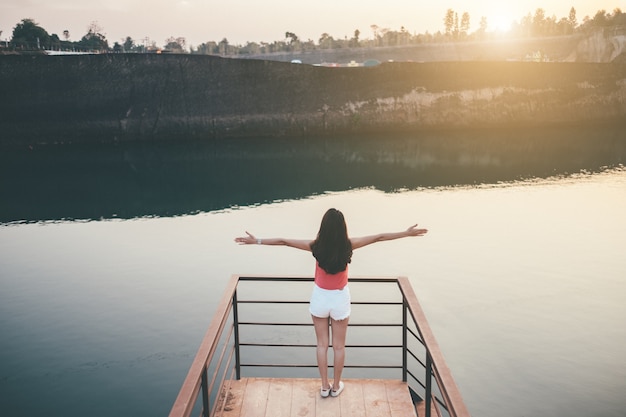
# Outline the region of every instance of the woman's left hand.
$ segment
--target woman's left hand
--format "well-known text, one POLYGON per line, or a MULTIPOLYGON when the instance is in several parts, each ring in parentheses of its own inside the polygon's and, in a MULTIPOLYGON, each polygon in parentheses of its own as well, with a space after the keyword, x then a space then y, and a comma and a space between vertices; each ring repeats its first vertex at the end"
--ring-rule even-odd
POLYGON ((406 230, 407 236, 421 236, 427 233, 429 231, 426 229, 418 229, 417 227, 418 225, 416 224, 411 226, 406 230))

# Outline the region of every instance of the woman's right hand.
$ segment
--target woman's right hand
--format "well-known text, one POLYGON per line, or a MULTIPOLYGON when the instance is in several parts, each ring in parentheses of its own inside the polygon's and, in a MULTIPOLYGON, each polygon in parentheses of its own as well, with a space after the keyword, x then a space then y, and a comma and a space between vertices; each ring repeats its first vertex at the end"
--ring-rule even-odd
POLYGON ((258 243, 256 237, 247 231, 246 232, 247 236, 243 237, 237 237, 235 238, 235 242, 241 245, 250 244, 254 244, 258 243))

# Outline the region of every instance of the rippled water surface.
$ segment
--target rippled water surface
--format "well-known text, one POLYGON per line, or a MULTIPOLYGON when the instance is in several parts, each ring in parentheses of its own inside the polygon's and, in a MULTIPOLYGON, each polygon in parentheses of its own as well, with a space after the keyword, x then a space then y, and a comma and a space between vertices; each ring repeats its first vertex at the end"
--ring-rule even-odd
MULTIPOLYGON (((230 274, 311 275, 313 268, 311 255, 291 249, 236 245, 232 239, 247 230, 259 236, 314 237, 324 210, 332 206, 343 210, 352 236, 400 230, 416 222, 430 230, 426 237, 380 243, 354 252, 351 275, 409 276, 472 415, 487 417, 512 416, 623 416, 626 405, 626 363, 622 358, 626 339, 626 215, 626 171, 618 167, 598 170, 594 173, 570 174, 509 181, 420 187, 346 186, 296 195, 278 192, 265 198, 235 195, 242 188, 232 187, 213 209, 184 210, 145 216, 123 215, 139 206, 117 193, 109 201, 129 201, 126 206, 111 204, 117 215, 98 215, 97 204, 80 209, 94 211, 95 216, 41 216, 35 213, 27 222, 6 217, 0 231, 0 410, 7 415, 167 415, 230 274)), ((107 200, 107 195, 87 195, 77 187, 78 198, 107 200)), ((214 182, 228 188, 228 170, 222 166, 222 178, 214 182)), ((146 193, 142 201, 162 201, 146 193)), ((63 211, 61 203, 53 203, 52 209, 63 211)))

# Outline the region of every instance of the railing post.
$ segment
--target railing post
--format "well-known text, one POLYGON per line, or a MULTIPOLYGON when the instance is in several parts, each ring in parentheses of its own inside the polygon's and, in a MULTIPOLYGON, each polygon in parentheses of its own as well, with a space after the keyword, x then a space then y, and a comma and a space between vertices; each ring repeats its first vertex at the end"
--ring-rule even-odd
POLYGON ((205 366, 203 370, 201 380, 202 380, 201 384, 202 398, 203 405, 202 416, 205 417, 209 417, 210 412, 209 405, 208 380, 207 367, 205 366))
POLYGON ((238 311, 237 298, 237 290, 235 289, 232 300, 233 317, 234 335, 235 361, 235 365, 236 379, 240 381, 241 375, 240 356, 239 333, 238 311))
POLYGON ((432 388, 432 358, 427 348, 426 353, 425 381, 426 385, 425 392, 425 417, 431 417, 431 410, 432 388))
POLYGON ((407 383, 407 377, 408 363, 407 359, 408 345, 408 334, 407 313, 408 305, 403 295, 402 314, 402 381, 407 383))

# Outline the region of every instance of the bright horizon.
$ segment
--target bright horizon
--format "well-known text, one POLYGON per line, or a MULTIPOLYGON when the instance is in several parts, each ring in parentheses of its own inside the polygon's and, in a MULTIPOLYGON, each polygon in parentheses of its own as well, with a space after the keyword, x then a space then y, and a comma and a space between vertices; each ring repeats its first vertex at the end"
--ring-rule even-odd
POLYGON ((64 30, 69 30, 71 40, 76 41, 86 34, 90 24, 96 21, 111 46, 116 42, 122 43, 128 35, 139 45, 146 37, 161 47, 169 37, 185 37, 188 47, 211 41, 220 42, 224 37, 232 44, 244 45, 248 42, 271 42, 285 39, 285 32, 293 32, 303 41, 310 39, 317 43, 322 33, 327 33, 335 39, 351 38, 358 28, 361 40, 374 37, 371 26, 398 31, 403 27, 411 33, 434 33, 445 30, 443 20, 447 10, 452 9, 461 17, 464 11, 470 14, 470 32, 477 30, 482 16, 487 18, 489 30, 507 30, 511 24, 539 8, 544 9, 546 17, 554 16, 558 19, 568 16, 571 7, 576 8, 578 24, 582 23, 585 16, 593 17, 599 9, 610 13, 617 8, 626 11, 626 0, 548 0, 506 4, 490 0, 478 0, 469 4, 460 0, 449 0, 445 3, 424 5, 410 0, 366 1, 342 1, 320 0, 303 4, 285 0, 271 0, 264 2, 233 0, 228 3, 203 0, 155 0, 151 2, 142 2, 135 0, 112 0, 103 2, 91 0, 60 0, 53 2, 46 0, 10 0, 0 4, 0 41, 9 40, 16 24, 25 18, 31 18, 48 32, 62 37, 64 30))

